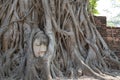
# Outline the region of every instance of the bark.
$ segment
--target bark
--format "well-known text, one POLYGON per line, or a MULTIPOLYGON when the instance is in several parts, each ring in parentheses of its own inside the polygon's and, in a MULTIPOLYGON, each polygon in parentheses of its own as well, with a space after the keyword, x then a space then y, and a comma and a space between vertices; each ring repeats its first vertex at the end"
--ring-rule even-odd
POLYGON ((0 80, 44 80, 59 79, 57 78, 64 79, 68 79, 72 78, 77 79, 84 75, 91 76, 92 76, 99 79, 107 79, 109 78, 105 76, 111 76, 110 79, 116 79, 113 77, 117 76, 114 72, 114 71, 119 73, 120 66, 120 62, 118 57, 110 50, 105 42, 97 30, 95 25, 91 22, 87 11, 88 1, 89 0, 0 0, 0 80), (35 44, 36 47, 34 47, 34 42, 37 41, 35 44), (41 47, 41 44, 44 44, 44 47, 41 47), (39 50, 38 46, 39 47, 41 48, 40 50, 39 50), (37 50, 39 51, 34 51, 37 50))

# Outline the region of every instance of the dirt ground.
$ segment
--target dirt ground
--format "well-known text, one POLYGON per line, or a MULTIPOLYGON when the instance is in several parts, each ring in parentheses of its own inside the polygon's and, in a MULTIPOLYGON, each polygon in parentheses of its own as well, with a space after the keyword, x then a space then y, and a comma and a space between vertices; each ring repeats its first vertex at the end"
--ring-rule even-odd
MULTIPOLYGON (((92 77, 82 76, 84 77, 82 77, 79 79, 77 80, 98 80, 100 79, 96 79, 92 77)), ((114 77, 106 76, 106 79, 104 80, 120 80, 120 76, 114 77)))
MULTIPOLYGON (((61 79, 59 78, 53 80, 99 80, 101 79, 96 79, 93 77, 85 76, 83 76, 78 79, 73 79, 75 78, 71 79, 61 79)), ((105 76, 106 79, 104 80, 120 80, 120 76, 113 77, 109 76, 105 76)))

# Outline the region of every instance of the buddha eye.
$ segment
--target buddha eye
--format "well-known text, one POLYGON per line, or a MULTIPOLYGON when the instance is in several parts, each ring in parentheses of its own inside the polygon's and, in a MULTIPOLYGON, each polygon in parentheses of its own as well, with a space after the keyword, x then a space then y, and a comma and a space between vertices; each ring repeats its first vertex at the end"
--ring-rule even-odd
POLYGON ((35 43, 36 46, 40 46, 40 43, 35 43))
POLYGON ((46 42, 42 42, 42 43, 39 44, 41 45, 47 45, 47 43, 46 42))
POLYGON ((36 46, 41 46, 38 44, 36 44, 36 46))

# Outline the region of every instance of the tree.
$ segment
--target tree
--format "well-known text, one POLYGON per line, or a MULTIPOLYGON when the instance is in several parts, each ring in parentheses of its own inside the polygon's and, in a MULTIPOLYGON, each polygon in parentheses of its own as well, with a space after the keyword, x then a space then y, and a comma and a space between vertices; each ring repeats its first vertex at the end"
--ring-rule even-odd
POLYGON ((101 4, 101 5, 98 5, 98 11, 101 11, 100 13, 100 15, 106 15, 107 18, 107 24, 108 26, 119 26, 120 25, 119 22, 120 21, 120 17, 119 16, 120 16, 120 11, 117 10, 120 8, 120 0, 108 0, 107 4, 108 3, 108 6, 107 7, 102 7, 102 9, 101 10, 99 8, 102 6, 102 1, 106 5, 104 2, 104 0, 100 0, 100 2, 98 1, 98 4, 101 4), (101 10, 103 10, 102 12, 101 10))
POLYGON ((101 36, 94 25, 91 22, 89 18, 88 11, 87 13, 88 0, 0 0, 0 79, 3 80, 41 80, 39 79, 47 80, 61 78, 78 78, 81 76, 85 75, 89 76, 93 76, 99 79, 107 79, 107 77, 104 77, 110 75, 110 79, 114 77, 111 76, 117 76, 112 72, 117 69, 119 73, 120 65, 119 58, 110 50, 101 36))
POLYGON ((119 0, 113 1, 111 0, 112 5, 111 9, 114 10, 114 12, 108 9, 109 13, 111 12, 111 15, 114 15, 112 16, 108 19, 108 25, 111 26, 119 26, 120 24, 119 25, 120 17, 120 12, 118 11, 117 11, 120 7, 120 1, 119 0), (116 14, 113 13, 115 12, 116 14))
POLYGON ((97 14, 99 13, 97 9, 96 10, 97 5, 97 1, 100 1, 98 0, 89 0, 88 11, 90 12, 88 13, 97 14))

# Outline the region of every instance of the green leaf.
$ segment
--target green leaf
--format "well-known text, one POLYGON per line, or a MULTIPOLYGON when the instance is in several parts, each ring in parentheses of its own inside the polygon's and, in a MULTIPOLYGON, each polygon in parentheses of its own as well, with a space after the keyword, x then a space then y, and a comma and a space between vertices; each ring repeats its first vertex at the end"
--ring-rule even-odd
POLYGON ((99 14, 98 10, 96 9, 97 5, 97 1, 99 0, 89 0, 88 11, 89 13, 94 14, 99 14))

